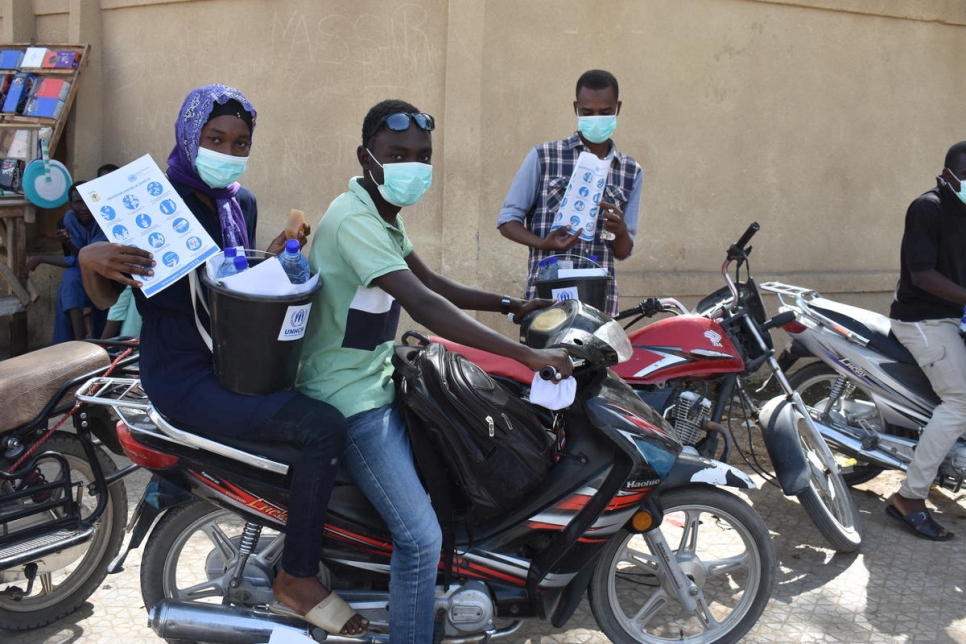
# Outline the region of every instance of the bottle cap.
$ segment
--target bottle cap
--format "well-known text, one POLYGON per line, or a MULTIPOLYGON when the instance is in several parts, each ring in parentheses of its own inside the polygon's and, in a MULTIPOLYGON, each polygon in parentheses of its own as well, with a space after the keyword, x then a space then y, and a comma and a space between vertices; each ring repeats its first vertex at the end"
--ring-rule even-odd
POLYGON ((550 256, 552 257, 548 258, 548 262, 551 264, 555 264, 559 261, 558 260, 556 256, 550 256))
POLYGON ((546 267, 548 263, 548 260, 546 259, 542 259, 538 261, 538 266, 542 267, 546 267))
POLYGON ((234 258, 234 264, 236 269, 240 271, 248 268, 248 264, 247 259, 244 255, 239 255, 234 258))
POLYGON ((297 239, 288 239, 285 244, 285 248, 286 252, 291 253, 297 253, 300 251, 300 247, 299 243, 297 239))
POLYGON ((237 247, 226 247, 224 250, 224 258, 232 258, 237 256, 237 247))

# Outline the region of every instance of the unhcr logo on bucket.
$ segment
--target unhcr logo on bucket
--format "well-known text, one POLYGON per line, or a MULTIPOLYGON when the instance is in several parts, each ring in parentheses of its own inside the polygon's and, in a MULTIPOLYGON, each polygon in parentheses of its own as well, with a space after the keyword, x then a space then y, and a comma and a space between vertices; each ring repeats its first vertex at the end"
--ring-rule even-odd
POLYGON ((279 341, 289 341, 301 339, 304 336, 311 307, 311 303, 303 305, 288 307, 278 338, 279 341))

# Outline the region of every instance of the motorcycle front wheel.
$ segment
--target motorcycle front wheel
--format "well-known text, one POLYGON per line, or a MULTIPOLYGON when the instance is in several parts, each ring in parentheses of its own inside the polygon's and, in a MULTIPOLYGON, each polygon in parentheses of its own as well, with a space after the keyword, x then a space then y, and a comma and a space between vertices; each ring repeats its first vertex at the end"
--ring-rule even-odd
MULTIPOLYGON (((888 427, 870 394, 850 383, 842 389, 836 400, 830 402, 829 396, 839 376, 832 368, 821 362, 815 362, 799 369, 788 376, 791 387, 798 392, 816 420, 849 426, 856 426, 860 424, 878 433, 888 431, 888 427)), ((849 487, 870 481, 882 472, 883 468, 861 461, 853 462, 849 456, 841 455, 841 461, 848 462, 841 475, 849 487)))
POLYGON ((837 552, 847 553, 855 551, 861 543, 861 536, 858 530, 858 514, 848 488, 840 471, 840 467, 821 434, 798 413, 795 424, 809 470, 809 486, 796 496, 804 510, 818 530, 837 552))
MULTIPOLYGON (((105 510, 95 524, 95 532, 87 542, 60 551, 35 562, 39 569, 30 593, 15 600, 16 587, 25 592, 28 586, 23 567, 8 569, 0 573, 0 629, 27 630, 44 626, 74 611, 96 590, 107 574, 107 566, 120 549, 127 517, 127 500, 124 482, 119 480, 107 488, 109 497, 105 510)), ((94 482, 94 473, 80 440, 76 435, 57 432, 39 448, 41 452, 55 452, 63 455, 69 466, 75 501, 80 505, 82 518, 90 516, 97 504, 98 498, 91 494, 90 484, 94 482)), ((117 472, 117 467, 105 451, 96 445, 94 450, 102 473, 108 477, 117 472)), ((57 478, 61 468, 58 462, 49 459, 38 461, 38 472, 50 481, 57 478)), ((16 511, 14 507, 0 507, 0 512, 5 510, 16 511)), ((14 503, 32 503, 28 498, 14 503)))
POLYGON ((618 644, 685 642, 693 644, 725 644, 739 641, 758 620, 773 590, 776 574, 776 560, 771 539, 764 521, 750 505, 735 495, 717 488, 701 485, 670 490, 662 495, 664 518, 660 528, 684 574, 696 584, 699 608, 695 614, 687 612, 679 602, 673 581, 664 574, 659 558, 645 535, 622 530, 607 545, 594 571, 589 590, 590 604, 597 623, 609 639, 618 644))

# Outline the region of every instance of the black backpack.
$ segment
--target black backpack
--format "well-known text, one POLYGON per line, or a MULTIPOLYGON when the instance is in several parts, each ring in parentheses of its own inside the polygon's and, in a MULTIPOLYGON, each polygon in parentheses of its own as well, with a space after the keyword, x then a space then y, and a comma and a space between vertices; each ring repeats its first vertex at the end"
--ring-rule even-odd
POLYGON ((451 478, 457 482, 470 507, 474 519, 482 520, 505 513, 543 480, 554 461, 555 440, 531 408, 509 390, 460 354, 450 352, 440 343, 430 343, 424 346, 398 346, 393 357, 398 387, 415 453, 420 461, 420 444, 429 443, 434 447, 451 478))

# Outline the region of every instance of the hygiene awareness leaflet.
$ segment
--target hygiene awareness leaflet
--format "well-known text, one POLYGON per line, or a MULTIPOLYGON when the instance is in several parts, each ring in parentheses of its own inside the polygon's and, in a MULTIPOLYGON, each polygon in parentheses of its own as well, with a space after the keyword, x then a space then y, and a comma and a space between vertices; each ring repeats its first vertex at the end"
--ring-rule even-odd
POLYGON ((138 276, 145 297, 153 296, 176 282, 221 250, 193 215, 150 155, 148 154, 104 176, 87 182, 78 187, 81 196, 109 241, 137 247, 152 253, 156 262, 153 276, 138 276))
POLYGON ((599 204, 608 175, 610 164, 610 159, 601 159, 587 151, 579 153, 572 174, 551 227, 551 231, 564 227, 570 228, 571 233, 579 232, 581 241, 590 241, 594 240, 598 216, 599 204))

